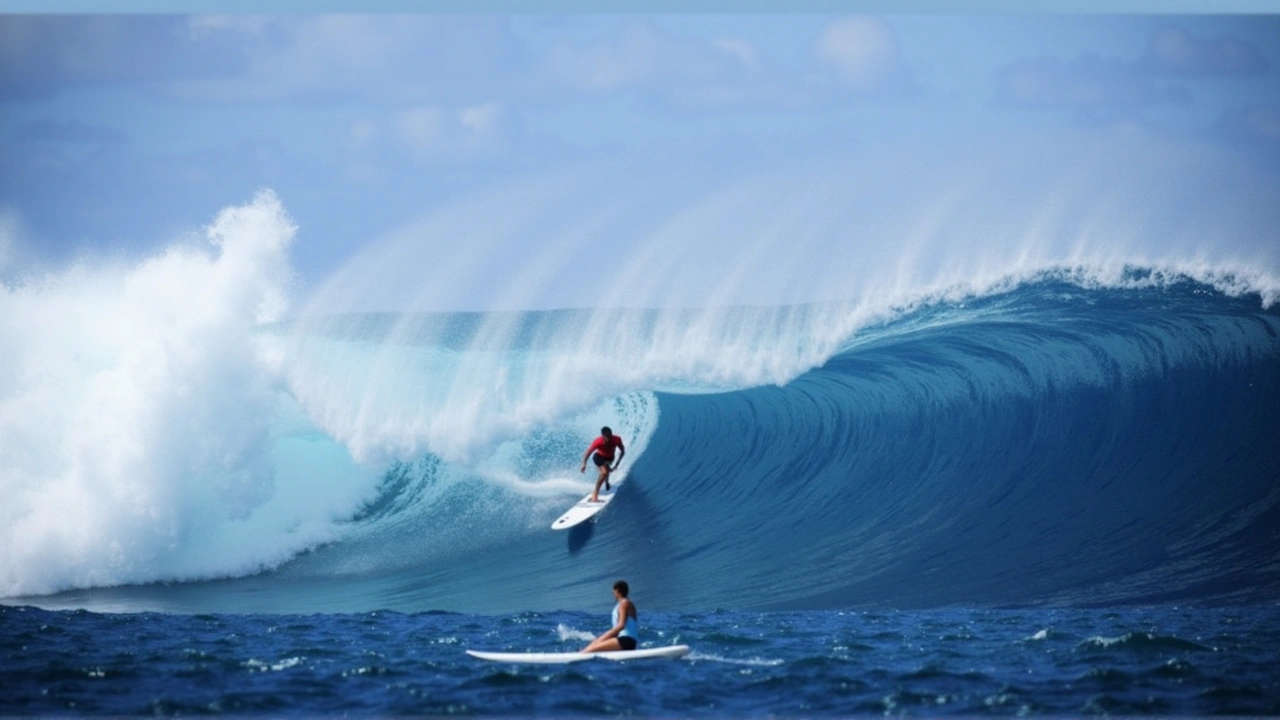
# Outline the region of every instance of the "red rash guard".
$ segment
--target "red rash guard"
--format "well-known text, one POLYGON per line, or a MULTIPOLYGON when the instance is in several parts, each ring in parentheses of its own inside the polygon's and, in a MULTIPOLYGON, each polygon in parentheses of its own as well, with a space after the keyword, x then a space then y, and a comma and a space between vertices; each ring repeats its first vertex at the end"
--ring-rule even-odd
POLYGON ((594 452, 599 454, 607 460, 614 460, 614 448, 625 449, 621 437, 617 435, 613 435, 608 440, 603 436, 597 437, 588 448, 588 453, 594 452))

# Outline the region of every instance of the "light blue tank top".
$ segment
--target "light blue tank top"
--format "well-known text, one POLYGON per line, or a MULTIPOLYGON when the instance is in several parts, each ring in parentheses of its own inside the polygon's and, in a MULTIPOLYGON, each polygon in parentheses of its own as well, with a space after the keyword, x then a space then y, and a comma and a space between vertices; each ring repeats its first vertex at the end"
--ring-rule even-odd
MULTIPOLYGON (((635 617, 627 616, 626 623, 623 629, 619 634, 619 636, 638 638, 638 629, 635 617)), ((619 603, 613 608, 612 615, 612 620, 613 626, 617 626, 619 614, 621 604, 619 603)))

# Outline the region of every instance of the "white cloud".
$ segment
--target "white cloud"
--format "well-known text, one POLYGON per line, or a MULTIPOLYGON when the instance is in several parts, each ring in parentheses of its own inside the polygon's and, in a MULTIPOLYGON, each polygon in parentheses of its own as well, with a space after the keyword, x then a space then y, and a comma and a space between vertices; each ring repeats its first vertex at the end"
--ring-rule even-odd
POLYGON ((1190 99, 1182 88, 1162 84, 1148 74, 1137 70, 1132 62, 1089 55, 1076 60, 1067 60, 1051 57, 1023 59, 997 69, 994 75, 995 84, 994 103, 1009 107, 1061 109, 1088 115, 1123 113, 1158 104, 1185 103, 1190 99))
POLYGON ((512 69, 525 49, 510 35, 504 22, 488 18, 420 14, 397 16, 386 15, 324 14, 266 18, 205 16, 191 20, 189 30, 198 35, 222 34, 236 37, 248 51, 248 69, 237 77, 182 83, 173 89, 182 98, 215 102, 281 102, 302 103, 362 101, 407 105, 428 102, 470 102, 510 88, 512 69))
POLYGON ((493 103, 457 108, 434 106, 420 106, 397 112, 390 118, 391 130, 397 143, 420 161, 446 161, 487 156, 504 148, 509 137, 505 115, 500 106, 493 103))
POLYGON ((246 35, 261 35, 270 27, 273 22, 269 16, 259 15, 197 15, 187 19, 188 32, 191 37, 196 38, 223 32, 233 32, 246 35))
POLYGON ((223 35, 204 33, 194 35, 182 17, 167 15, 56 14, 10 15, 0 13, 0 101, 40 99, 85 86, 144 85, 233 77, 244 69, 238 45, 225 44, 223 35))
POLYGON ((458 114, 458 121, 461 126, 472 133, 481 134, 490 133, 496 128, 500 112, 496 104, 491 103, 486 105, 464 108, 458 114))
POLYGON ((1232 36, 1224 36, 1209 40, 1200 40, 1180 27, 1168 26, 1157 30, 1151 36, 1141 64, 1146 70, 1166 74, 1196 76, 1236 76, 1261 74, 1267 71, 1269 63, 1256 46, 1232 36))
POLYGON ((357 148, 371 146, 377 139, 379 134, 379 130, 376 122, 368 118, 354 121, 350 128, 350 137, 352 145, 357 148))
POLYGON ((879 19, 863 16, 852 16, 833 21, 824 28, 817 39, 814 50, 815 56, 821 65, 837 74, 849 87, 861 92, 889 92, 900 91, 909 87, 910 75, 906 68, 899 39, 891 27, 879 19))
POLYGON ((762 64, 760 53, 755 46, 745 40, 734 38, 721 38, 712 41, 711 45, 716 49, 727 53, 736 58, 743 68, 759 68, 762 64))
POLYGON ((642 92, 666 102, 686 106, 717 106, 752 103, 785 97, 786 83, 767 65, 758 49, 747 40, 729 37, 710 39, 693 38, 676 35, 650 21, 626 21, 612 38, 587 45, 561 41, 549 50, 535 83, 538 92, 552 94, 566 90, 591 93, 642 92))
POLYGON ((443 150, 444 141, 451 119, 447 111, 438 107, 418 107, 399 112, 394 116, 393 123, 397 138, 419 155, 428 155, 443 150))
POLYGON ((649 84, 663 72, 662 66, 666 58, 673 54, 670 40, 652 23, 631 22, 625 25, 616 38, 610 42, 581 47, 568 43, 561 43, 552 48, 548 57, 547 66, 551 74, 571 86, 588 91, 609 91, 649 84))

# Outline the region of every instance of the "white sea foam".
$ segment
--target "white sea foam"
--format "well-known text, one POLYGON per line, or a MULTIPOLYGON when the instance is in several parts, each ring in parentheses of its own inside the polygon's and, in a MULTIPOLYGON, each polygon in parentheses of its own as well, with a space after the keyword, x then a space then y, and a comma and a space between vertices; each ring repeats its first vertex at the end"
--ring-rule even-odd
POLYGON ((557 635, 560 641, 565 642, 572 641, 589 642, 595 639, 596 635, 584 630, 573 628, 562 623, 557 625, 557 635))
POLYGON ((279 380, 280 347, 259 328, 280 318, 287 305, 291 274, 288 253, 295 229, 276 196, 266 191, 249 204, 224 210, 200 237, 186 238, 135 264, 83 265, 0 290, 0 497, 0 595, 43 593, 65 588, 241 574, 274 564, 335 535, 333 517, 350 512, 368 486, 278 500, 281 480, 275 471, 282 455, 308 442, 273 437, 273 428, 287 410, 279 380))
POLYGON ((722 656, 712 653, 693 651, 686 658, 690 660, 714 662, 728 664, 755 667, 773 667, 784 664, 785 660, 755 657, 745 658, 734 658, 722 656))

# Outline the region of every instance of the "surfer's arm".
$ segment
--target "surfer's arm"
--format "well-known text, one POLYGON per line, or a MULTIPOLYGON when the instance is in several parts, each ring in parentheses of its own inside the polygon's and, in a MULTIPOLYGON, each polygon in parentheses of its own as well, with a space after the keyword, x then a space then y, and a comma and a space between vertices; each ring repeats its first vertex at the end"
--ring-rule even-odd
POLYGON ((616 625, 600 635, 599 640, 606 640, 612 638, 618 637, 625 627, 630 609, 630 605, 629 601, 624 600, 623 605, 619 610, 619 620, 616 625))
POLYGON ((600 650, 600 645, 611 639, 618 637, 625 628, 628 616, 634 614, 630 601, 624 598, 618 613, 619 619, 616 625, 600 635, 579 652, 594 652, 600 650))
POLYGON ((611 469, 615 469, 620 465, 622 460, 625 455, 625 448, 620 445, 618 447, 618 456, 616 460, 613 464, 611 469))
POLYGON ((598 438, 592 442, 584 453, 581 465, 581 471, 585 472, 588 459, 594 451, 603 446, 603 442, 602 438, 598 438))

